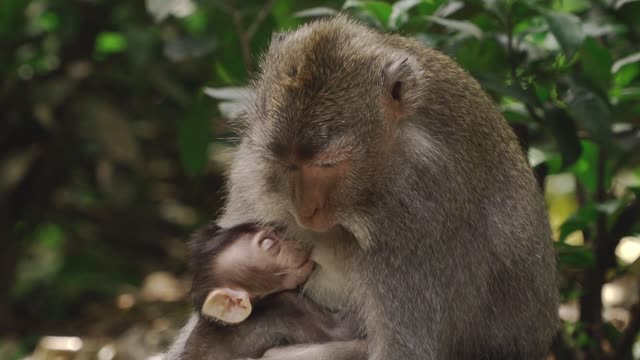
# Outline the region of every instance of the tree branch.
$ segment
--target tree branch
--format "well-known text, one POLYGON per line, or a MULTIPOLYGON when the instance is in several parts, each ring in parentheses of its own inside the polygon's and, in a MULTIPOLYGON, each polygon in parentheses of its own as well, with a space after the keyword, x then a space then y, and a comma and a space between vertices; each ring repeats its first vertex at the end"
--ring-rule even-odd
MULTIPOLYGON (((510 74, 513 82, 517 83, 517 86, 522 89, 517 71, 518 64, 518 60, 516 57, 516 51, 514 47, 514 26, 512 16, 512 10, 510 6, 508 13, 503 21, 505 26, 505 31, 507 35, 507 43, 506 47, 507 55, 507 59, 509 66, 510 74)), ((523 102, 529 116, 538 124, 542 126, 544 125, 544 119, 539 116, 535 111, 534 106, 525 102, 523 102)))
POLYGON ((507 59, 509 63, 510 67, 511 74, 513 81, 517 81, 517 62, 515 56, 513 45, 513 31, 512 10, 509 4, 509 9, 505 19, 505 23, 507 38, 507 59))
POLYGON ((632 347, 635 342, 637 335, 640 330, 640 304, 636 304, 631 310, 631 317, 629 323, 625 329, 622 334, 621 339, 616 349, 614 358, 622 360, 625 359, 630 359, 632 347))
POLYGON ((246 33, 248 38, 252 39, 260 25, 262 24, 272 7, 274 2, 273 0, 268 0, 259 11, 251 25, 249 27, 246 33))
MULTIPOLYGON (((592 243, 595 260, 594 266, 586 270, 583 282, 584 294, 580 299, 580 320, 587 325, 587 330, 594 339, 597 345, 590 349, 588 359, 602 359, 602 349, 600 344, 604 337, 602 326, 602 310, 603 306, 601 297, 602 289, 606 281, 606 274, 608 270, 616 266, 615 250, 623 237, 631 232, 636 222, 640 217, 640 198, 636 198, 625 207, 609 230, 607 230, 607 214, 599 213, 596 222, 596 229, 592 243)), ((616 359, 624 359, 629 353, 631 347, 640 328, 640 305, 636 305, 632 311, 632 319, 624 333, 616 351, 616 359)), ((607 189, 605 184, 607 151, 600 147, 597 172, 597 183, 596 202, 601 203, 607 200, 607 189)))
POLYGON ((556 359, 570 360, 574 360, 575 356, 572 351, 572 350, 569 346, 565 341, 563 337, 563 331, 561 330, 557 332, 557 333, 552 343, 551 347, 551 351, 555 356, 556 359))
MULTIPOLYGON (((594 343, 588 351, 587 359, 602 359, 603 356, 601 343, 604 338, 602 326, 602 288, 606 279, 606 272, 608 268, 608 263, 609 253, 615 253, 615 247, 611 248, 611 242, 607 233, 607 219, 606 214, 601 212, 596 219, 596 228, 595 235, 592 242, 592 246, 595 258, 595 264, 585 271, 583 282, 584 292, 580 299, 580 319, 586 326, 588 334, 594 339, 594 343)), ((598 155, 596 199, 597 203, 603 203, 607 197, 607 188, 605 182, 607 151, 605 147, 600 146, 598 155)))
POLYGON ((225 1, 216 1, 216 3, 220 8, 231 16, 235 30, 239 38, 242 57, 242 59, 248 74, 252 74, 254 70, 253 67, 253 62, 251 54, 251 42, 260 25, 263 23, 272 7, 274 2, 273 0, 267 0, 263 6, 261 7, 253 21, 250 25, 247 30, 245 30, 241 12, 225 1))
POLYGON ((605 265, 609 268, 615 266, 616 262, 615 254, 615 250, 621 239, 632 231, 634 225, 640 218, 640 198, 636 197, 632 202, 628 204, 620 214, 617 220, 612 226, 608 236, 608 244, 605 261, 605 265))

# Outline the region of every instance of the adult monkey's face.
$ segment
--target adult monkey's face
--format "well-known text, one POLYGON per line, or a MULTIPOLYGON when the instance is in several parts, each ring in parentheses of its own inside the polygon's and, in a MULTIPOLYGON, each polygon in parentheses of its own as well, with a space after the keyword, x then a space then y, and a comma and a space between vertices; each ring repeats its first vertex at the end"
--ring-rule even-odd
POLYGON ((256 95, 255 106, 251 109, 246 134, 249 142, 260 155, 267 192, 278 196, 286 202, 288 211, 293 215, 300 226, 316 231, 324 232, 341 223, 355 207, 365 208, 371 201, 381 177, 394 176, 385 172, 390 154, 396 145, 398 129, 404 119, 410 116, 409 101, 415 78, 413 72, 416 64, 403 52, 385 54, 362 47, 362 36, 380 36, 374 33, 364 34, 337 33, 329 27, 317 26, 312 35, 304 27, 293 33, 276 37, 262 62, 261 73, 255 84, 256 95), (344 52, 357 47, 357 51, 344 52))

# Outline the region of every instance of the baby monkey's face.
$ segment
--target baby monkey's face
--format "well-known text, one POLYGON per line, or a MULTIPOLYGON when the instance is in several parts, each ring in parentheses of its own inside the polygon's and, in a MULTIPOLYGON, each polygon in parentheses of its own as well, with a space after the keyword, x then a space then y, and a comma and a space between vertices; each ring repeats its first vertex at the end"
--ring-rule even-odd
MULTIPOLYGON (((249 316, 252 310, 252 303, 269 294, 296 288, 305 282, 313 270, 314 264, 309 258, 310 253, 298 247, 294 241, 284 239, 282 231, 275 227, 239 226, 229 229, 220 229, 212 239, 213 243, 223 243, 227 245, 220 251, 210 254, 210 259, 207 266, 215 278, 215 285, 209 288, 209 292, 202 306, 201 313, 210 317, 230 324, 242 322, 249 316)), ((206 283, 194 283, 194 288, 208 287, 206 283)))
POLYGON ((283 232, 275 227, 264 227, 252 232, 242 233, 234 242, 221 252, 214 263, 214 271, 220 278, 228 280, 227 287, 238 287, 246 290, 250 293, 252 298, 262 297, 268 294, 284 290, 293 289, 305 282, 313 270, 314 264, 309 258, 309 252, 299 248, 295 242, 283 238, 283 232))

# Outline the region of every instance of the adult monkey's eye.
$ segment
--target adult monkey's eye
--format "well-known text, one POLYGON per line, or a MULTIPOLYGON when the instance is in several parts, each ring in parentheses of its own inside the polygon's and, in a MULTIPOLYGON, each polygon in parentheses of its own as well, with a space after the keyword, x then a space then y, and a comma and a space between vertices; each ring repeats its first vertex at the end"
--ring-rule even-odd
POLYGON ((334 162, 322 162, 318 164, 318 165, 323 168, 332 168, 336 166, 336 163, 334 162))

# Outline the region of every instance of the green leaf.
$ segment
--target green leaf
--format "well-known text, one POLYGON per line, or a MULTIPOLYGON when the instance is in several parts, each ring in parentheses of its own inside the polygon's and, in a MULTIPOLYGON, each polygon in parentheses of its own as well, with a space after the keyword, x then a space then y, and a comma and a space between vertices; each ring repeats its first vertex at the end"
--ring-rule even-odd
POLYGON ((208 22, 207 13, 200 10, 196 10, 189 16, 182 19, 182 23, 183 23, 186 29, 188 29, 191 34, 203 34, 206 30, 208 22))
POLYGON ((50 12, 44 12, 36 21, 37 26, 44 31, 48 32, 53 31, 57 29, 59 25, 59 19, 56 13, 50 12))
POLYGON ((180 158, 184 167, 188 174, 192 175, 196 175, 202 172, 207 163, 208 157, 208 147, 211 140, 211 132, 208 120, 209 113, 207 107, 202 104, 195 104, 185 120, 180 125, 178 137, 180 158))
MULTIPOLYGON (((452 0, 454 1, 448 1, 443 4, 437 10, 433 15, 442 18, 447 18, 465 6, 464 2, 460 1, 452 0)), ((480 26, 477 22, 479 17, 483 17, 480 15, 473 20, 473 21, 480 26)))
POLYGON ((547 84, 538 83, 534 83, 534 87, 537 98, 543 103, 550 99, 550 92, 552 91, 553 87, 549 87, 545 86, 547 84))
POLYGON ((292 8, 296 0, 275 0, 272 7, 271 11, 271 15, 274 19, 276 24, 279 31, 283 31, 294 28, 299 24, 299 18, 292 16, 293 9, 292 8))
POLYGON ((509 5, 507 1, 501 0, 482 0, 485 9, 495 14, 499 19, 504 19, 508 10, 509 5))
MULTIPOLYGON (((640 73, 640 64, 636 63, 632 63, 622 67, 615 72, 614 78, 614 82, 616 86, 620 87, 624 87, 630 84, 640 73)), ((615 69, 615 63, 614 66, 615 69)))
POLYGON ((545 162, 548 167, 549 171, 548 173, 549 175, 558 174, 563 172, 562 161, 563 161, 562 156, 558 153, 551 151, 546 154, 545 153, 546 161, 547 162, 545 162))
POLYGON ((223 100, 228 100, 247 101, 253 98, 253 93, 251 89, 247 87, 221 87, 217 88, 209 87, 204 87, 204 93, 209 96, 216 99, 223 100))
POLYGON ((580 19, 574 15, 549 11, 544 11, 543 14, 546 21, 552 33, 562 48, 564 52, 569 58, 573 56, 581 46, 585 36, 580 19))
POLYGON ((170 16, 174 16, 178 18, 186 17, 192 14, 196 8, 196 4, 190 0, 146 0, 146 9, 154 18, 157 23, 164 20, 170 16))
POLYGON ((423 0, 401 0, 394 3, 392 7, 392 11, 390 16, 389 25, 391 29, 396 29, 408 21, 409 17, 408 12, 413 8, 423 2, 423 0))
MULTIPOLYGON (((581 140, 582 152, 581 156, 575 164, 570 169, 588 194, 593 194, 597 191, 598 179, 599 146, 594 142, 589 140, 581 140)), ((612 178, 612 164, 606 164, 604 176, 604 187, 609 188, 612 178)))
POLYGON ((316 17, 333 16, 339 13, 334 9, 327 7, 314 7, 316 8, 311 8, 296 12, 292 15, 295 17, 305 18, 306 17, 316 17))
POLYGON ((177 38, 166 43, 163 50, 165 56, 170 60, 174 62, 179 62, 187 59, 191 59, 203 56, 212 51, 215 47, 214 41, 209 37, 185 37, 183 38, 177 38))
POLYGON ((498 73, 507 68, 506 57, 503 47, 494 38, 485 38, 481 40, 473 38, 467 38, 458 48, 456 54, 456 60, 467 70, 475 74, 498 73))
POLYGON ((593 204, 587 204, 578 210, 567 219, 560 227, 560 240, 561 242, 565 241, 568 236, 574 232, 587 229, 591 225, 595 222, 598 214, 598 210, 596 208, 593 204))
POLYGON ((385 2, 379 1, 365 1, 349 0, 344 3, 343 9, 354 8, 358 8, 364 11, 365 14, 378 22, 381 27, 386 29, 389 25, 390 17, 393 9, 391 4, 385 2))
POLYGON ((392 10, 392 6, 387 3, 379 1, 368 1, 364 3, 363 9, 366 11, 379 21, 385 28, 389 26, 389 21, 392 10))
POLYGON ((582 148, 577 134, 577 130, 573 119, 562 109, 554 107, 545 112, 545 116, 544 120, 547 127, 551 132, 554 137, 559 150, 562 156, 562 167, 564 168, 569 166, 576 162, 582 153, 582 148))
POLYGON ((597 185, 597 173, 598 151, 598 146, 594 143, 587 140, 581 141, 582 153, 580 158, 573 166, 571 170, 575 174, 576 178, 582 185, 588 193, 592 194, 595 193, 597 185))
POLYGON ((228 87, 214 88, 208 87, 204 89, 204 93, 214 99, 221 100, 218 104, 219 111, 226 119, 234 119, 247 109, 251 101, 254 97, 253 91, 247 87, 228 87))
POLYGON ((220 78, 222 82, 226 84, 230 84, 237 83, 237 81, 233 76, 227 69, 222 62, 218 61, 216 61, 215 66, 215 71, 216 75, 220 78))
POLYGON ((591 5, 589 0, 553 0, 553 9, 558 11, 565 12, 569 12, 574 13, 583 11, 588 9, 591 5))
POLYGON ((582 68, 587 78, 605 92, 609 90, 612 76, 611 69, 613 64, 613 60, 610 51, 606 48, 602 47, 596 40, 589 36, 584 42, 581 50, 582 68))
POLYGON ((569 112, 579 125, 590 134, 591 137, 599 143, 606 146, 611 140, 612 133, 611 126, 611 112, 606 102, 600 97, 594 93, 583 88, 573 88, 571 94, 567 102, 569 112))
POLYGON ((590 346, 594 346, 594 342, 593 340, 586 331, 580 331, 575 338, 576 338, 575 342, 577 347, 580 348, 587 348, 590 346))
POLYGON ((482 38, 483 32, 479 27, 469 21, 465 21, 446 19, 433 16, 430 16, 427 18, 436 23, 449 29, 463 34, 472 36, 478 38, 482 38))
POLYGON ((16 280, 13 285, 12 294, 17 298, 23 295, 44 281, 51 281, 56 275, 63 264, 63 249, 66 243, 67 237, 61 225, 53 223, 44 223, 37 226, 31 236, 31 241, 25 249, 28 256, 23 257, 18 264, 16 280))
POLYGON ((96 43, 95 48, 97 53, 102 54, 107 54, 123 52, 126 48, 127 44, 126 38, 120 33, 116 32, 101 32, 96 39, 96 43))
POLYGON ((538 105, 538 100, 534 91, 530 88, 526 89, 514 84, 508 84, 503 80, 494 76, 487 76, 480 73, 474 75, 480 82, 484 88, 494 91, 504 96, 508 96, 518 100, 525 104, 536 106, 538 105))
POLYGON ((624 5, 638 1, 640 1, 640 0, 619 0, 615 2, 615 9, 618 10, 624 6, 624 5))
POLYGON ((638 52, 631 55, 625 57, 616 61, 613 65, 612 68, 612 73, 616 73, 626 66, 632 64, 639 62, 640 62, 640 52, 638 52))
MULTIPOLYGON (((447 4, 451 3, 451 0, 422 0, 416 7, 416 12, 420 17, 424 16, 433 15, 443 6, 447 4)), ((414 19, 414 17, 411 17, 410 21, 414 19)))
POLYGON ((65 234, 63 230, 59 225, 51 223, 46 223, 40 225, 35 232, 34 237, 37 242, 42 245, 53 249, 57 249, 61 247, 65 238, 65 234))
POLYGON ((250 101, 254 98, 254 93, 248 87, 224 87, 220 88, 204 88, 204 93, 214 99, 221 100, 218 104, 218 109, 223 116, 228 119, 234 119, 244 112, 249 106, 250 101))
POLYGON ((622 333, 610 322, 604 322, 603 327, 606 339, 611 343, 615 344, 619 344, 622 338, 622 333))
POLYGON ((31 144, 28 148, 5 154, 0 159, 0 201, 4 201, 7 194, 15 189, 29 173, 37 158, 41 151, 37 146, 31 144))
POLYGON ((619 199, 614 199, 600 203, 595 206, 598 211, 607 215, 612 215, 620 210, 620 209, 624 204, 624 202, 619 199))
POLYGON ((18 360, 28 358, 30 353, 28 343, 29 339, 0 339, 0 358, 10 360, 18 360))
POLYGON ((559 267, 565 267, 583 269, 592 266, 595 262, 595 258, 591 249, 583 246, 574 246, 559 242, 554 243, 556 249, 559 267))
POLYGON ((21 24, 25 20, 24 11, 27 6, 31 2, 22 0, 4 0, 0 2, 0 35, 10 34, 12 32, 18 32, 20 28, 21 24))

